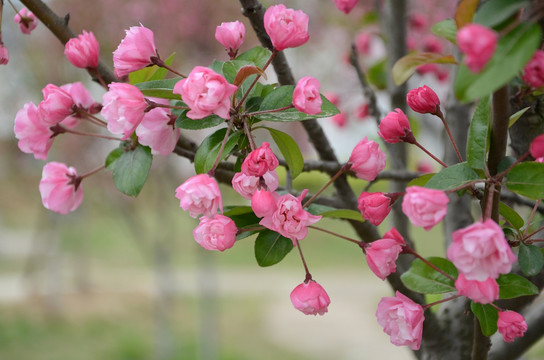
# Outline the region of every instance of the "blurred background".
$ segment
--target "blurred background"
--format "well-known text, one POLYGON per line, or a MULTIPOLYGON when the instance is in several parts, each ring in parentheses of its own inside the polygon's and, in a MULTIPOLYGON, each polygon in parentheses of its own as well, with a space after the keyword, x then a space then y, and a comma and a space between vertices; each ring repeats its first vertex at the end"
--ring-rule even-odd
MULTIPOLYGON (((6 1, 2 28, 3 40, 10 52, 10 63, 0 68, 0 325, 0 360, 14 360, 263 359, 410 359, 410 350, 392 345, 375 320, 375 310, 380 297, 392 295, 389 286, 369 272, 361 249, 348 242, 312 231, 302 244, 313 277, 325 287, 332 301, 326 316, 305 316, 292 306, 288 295, 305 277, 297 252, 290 253, 281 263, 270 268, 259 268, 253 256, 254 237, 243 239, 225 253, 207 252, 193 240, 192 230, 198 223, 181 210, 173 190, 194 173, 191 162, 175 155, 155 157, 146 185, 137 199, 124 196, 115 189, 110 171, 103 171, 83 181, 85 199, 80 209, 64 217, 43 208, 38 190, 43 162, 19 151, 13 132, 14 115, 27 101, 40 102, 44 85, 82 81, 99 102, 104 91, 82 71, 70 66, 57 39, 41 23, 30 36, 22 34, 12 20, 15 13, 6 1)), ((346 60, 351 42, 355 41, 364 69, 375 75, 372 81, 377 88, 384 87, 385 52, 374 1, 361 1, 348 16, 337 10, 332 0, 283 1, 287 6, 302 10, 310 16, 310 42, 301 48, 285 51, 297 79, 311 74, 322 82, 322 92, 337 95, 343 115, 321 121, 341 160, 346 161, 354 145, 363 137, 376 138, 376 123, 365 114, 365 102, 354 72, 346 60)), ((209 65, 213 59, 227 60, 226 52, 214 39, 215 27, 222 22, 240 20, 247 26, 247 36, 242 52, 258 44, 247 20, 241 15, 239 1, 167 0, 147 0, 45 1, 60 16, 70 13, 70 25, 74 32, 93 31, 101 45, 101 59, 111 66, 111 55, 129 27, 140 23, 153 30, 159 52, 165 58, 176 52, 174 67, 187 74, 196 65, 209 65)), ((118 145, 112 142, 64 135, 56 139, 47 159, 63 162, 85 172, 103 163, 106 155, 118 145)), ((425 15, 410 10, 409 47, 448 46, 436 38, 424 38, 433 22, 451 16, 455 1, 415 1, 413 9, 427 8, 425 15)), ((413 235, 425 255, 443 255, 440 227, 428 232, 415 230, 413 235)), ((435 69, 415 77, 414 86, 433 83, 442 96, 447 91, 448 71, 435 69)), ((314 171, 296 178, 294 188, 316 191, 328 178, 314 171)), ((309 159, 316 157, 301 128, 293 124, 285 130, 292 133, 309 159)), ((323 226, 348 236, 356 236, 346 224, 338 220, 322 220, 323 226)), ((438 125, 420 117, 418 130, 432 140, 438 125)), ((225 205, 248 204, 237 194, 222 185, 225 205)), ((197 142, 206 132, 183 133, 197 142)), ((367 185, 361 181, 352 181, 357 194, 367 185)), ((380 107, 389 112, 386 96, 379 96, 380 107)), ((382 182, 372 186, 373 191, 387 190, 387 184, 382 182)), ((428 146, 440 152, 440 143, 433 139, 428 146)), ((415 159, 411 171, 424 164, 415 159)), ((389 230, 389 224, 383 223, 381 231, 389 230)), ((274 81, 274 75, 269 71, 269 81, 274 81)), ((278 2, 262 1, 267 6, 278 2)))

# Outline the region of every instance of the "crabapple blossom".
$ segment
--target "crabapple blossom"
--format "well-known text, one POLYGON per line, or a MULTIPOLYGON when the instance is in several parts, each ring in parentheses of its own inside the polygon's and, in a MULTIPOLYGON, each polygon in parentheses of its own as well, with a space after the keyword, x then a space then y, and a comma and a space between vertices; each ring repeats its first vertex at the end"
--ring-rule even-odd
POLYGON ((536 159, 543 157, 544 157, 544 134, 541 134, 532 140, 530 147, 530 151, 532 157, 536 159))
POLYGON ((494 279, 498 278, 499 274, 504 274, 509 273, 516 258, 509 245, 500 226, 491 219, 485 220, 460 229, 452 232, 452 242, 447 251, 447 256, 468 280, 484 281, 490 277, 494 279))
POLYGON ((19 25, 20 30, 24 34, 29 34, 36 28, 38 24, 38 20, 36 16, 30 11, 26 8, 24 8, 15 15, 14 19, 14 23, 19 25))
POLYGON ((497 325, 499 333, 503 336, 503 340, 506 342, 513 342, 515 338, 523 337, 528 328, 527 324, 524 317, 520 314, 514 311, 499 311, 497 325))
POLYGON ((528 64, 524 67, 522 79, 526 83, 532 87, 537 88, 544 86, 544 51, 540 50, 537 50, 528 64))
POLYGON ((390 143, 396 143, 405 141, 405 137, 411 133, 410 124, 407 117, 401 109, 398 108, 390 112, 380 121, 378 134, 385 142, 390 143))
POLYGON ((267 172, 276 169, 279 164, 279 161, 270 148, 270 144, 267 142, 263 142, 260 147, 252 151, 244 160, 241 166, 241 170, 245 175, 258 177, 263 176, 267 172))
POLYGON ((359 120, 363 120, 369 116, 370 115, 369 106, 367 103, 361 103, 355 110, 355 115, 359 120))
POLYGON ((396 291, 396 297, 386 297, 382 298, 378 305, 376 313, 377 321, 383 328, 384 332, 390 336, 391 343, 397 346, 402 346, 407 345, 413 350, 417 350, 420 348, 422 336, 424 316, 423 308, 419 305, 398 291, 396 291))
POLYGON ((385 168, 386 160, 385 154, 380 149, 378 143, 370 140, 369 141, 365 136, 354 148, 350 156, 349 161, 351 164, 351 170, 353 170, 358 178, 369 181, 373 181, 381 171, 385 168))
POLYGON ((266 33, 268 34, 275 49, 279 51, 289 48, 301 46, 309 40, 308 27, 309 16, 300 10, 294 10, 286 7, 282 4, 269 6, 264 15, 264 25, 266 33))
POLYGON ((245 35, 246 31, 245 26, 239 20, 234 22, 222 22, 220 26, 217 26, 215 34, 215 39, 228 50, 229 56, 234 57, 243 43, 245 39, 245 35))
POLYGON ((173 93, 181 95, 183 101, 189 106, 190 110, 186 116, 192 119, 201 119, 210 115, 215 114, 225 119, 229 119, 230 103, 230 96, 236 92, 237 87, 229 83, 223 76, 208 68, 200 66, 196 66, 186 78, 181 80, 174 86, 173 93))
POLYGON ((71 64, 79 68, 95 68, 98 66, 99 56, 99 45, 93 33, 83 30, 82 34, 75 38, 71 38, 65 45, 64 53, 71 64))
POLYGON ((319 92, 320 84, 318 80, 312 77, 306 76, 298 81, 293 93, 293 104, 296 109, 301 112, 311 115, 315 115, 321 112, 322 101, 321 96, 319 92))
POLYGON ((41 180, 39 185, 39 189, 44 207, 52 211, 62 214, 66 214, 75 210, 79 207, 83 199, 83 192, 80 183, 81 179, 78 176, 75 168, 66 166, 65 164, 57 162, 50 162, 44 166, 41 180))
POLYGON ((162 107, 156 107, 145 113, 143 119, 136 129, 136 134, 140 143, 150 147, 153 154, 158 154, 165 156, 172 153, 181 134, 181 130, 174 126, 175 119, 172 115, 170 110, 162 107))
POLYGON ((382 280, 383 280, 392 273, 396 271, 396 261, 400 253, 402 252, 404 244, 404 240, 401 234, 394 228, 384 234, 383 238, 372 242, 364 249, 366 256, 368 265, 372 272, 382 280))
POLYGON ((417 88, 409 91, 406 97, 407 104, 413 111, 424 114, 427 113, 433 114, 437 114, 440 109, 440 101, 438 97, 434 91, 430 88, 425 85, 422 87, 417 88))
POLYGON ((455 286, 458 291, 458 294, 469 298, 475 302, 483 304, 488 304, 493 302, 499 298, 499 286, 495 279, 488 277, 485 281, 469 280, 461 272, 455 282, 455 286))
POLYGON ((497 34, 492 30, 482 25, 473 23, 460 28, 457 34, 457 43, 460 49, 465 55, 465 62, 470 71, 474 73, 479 73, 487 64, 494 54, 497 44, 497 34))
POLYGON ((125 29, 126 35, 117 48, 113 53, 113 57, 114 73, 116 77, 121 78, 132 72, 143 68, 153 64, 152 59, 154 57, 158 57, 154 39, 154 35, 152 31, 142 25, 130 27, 127 31, 125 29))
POLYGON ((332 122, 338 127, 341 128, 345 127, 347 123, 348 117, 346 113, 345 112, 341 112, 331 117, 332 122))
POLYGON ((253 211, 257 217, 262 217, 266 216, 270 214, 276 210, 276 198, 275 193, 265 190, 257 190, 253 195, 251 201, 251 207, 253 211))
POLYGON ((338 9, 346 14, 348 14, 356 5, 358 1, 359 0, 334 0, 335 4, 338 9))
POLYGON ((108 130, 114 134, 123 134, 122 140, 129 138, 144 118, 144 112, 148 106, 143 94, 136 86, 125 83, 114 83, 108 84, 109 90, 103 96, 103 106, 101 113, 108 122, 107 126, 108 130))
POLYGON ((411 186, 406 189, 406 193, 403 199, 402 206, 402 211, 409 219, 413 225, 422 227, 428 231, 442 220, 445 216, 447 212, 447 204, 450 202, 448 196, 441 190, 430 189, 417 186, 411 186))
POLYGON ((9 61, 9 51, 7 47, 6 48, 0 39, 0 65, 7 65, 9 61))
POLYGON ((52 145, 54 132, 42 120, 39 115, 37 106, 31 102, 27 102, 22 109, 19 110, 16 115, 14 129, 15 135, 18 140, 18 146, 21 151, 25 153, 32 153, 36 159, 45 160, 52 145))
POLYGON ((364 55, 369 55, 370 53, 371 48, 372 34, 368 32, 359 32, 356 36, 354 41, 355 49, 360 53, 364 55))
POLYGON ((101 104, 94 102, 88 90, 84 86, 81 82, 76 82, 74 83, 65 84, 59 87, 68 93, 72 97, 73 103, 73 110, 72 114, 65 118, 60 124, 64 125, 68 127, 72 127, 76 126, 82 116, 78 111, 83 111, 92 114, 98 113, 102 106, 101 104), (74 107, 76 108, 74 112, 74 107))
POLYGON ((218 214, 211 218, 205 216, 201 216, 199 225, 193 230, 193 234, 195 241, 199 243, 204 248, 208 250, 216 250, 223 251, 230 248, 235 244, 237 229, 233 220, 228 217, 221 214, 218 214))
POLYGON ((195 218, 202 214, 207 217, 212 217, 217 214, 218 208, 222 212, 223 210, 221 194, 216 180, 212 177, 206 174, 199 174, 188 179, 176 189, 176 193, 175 195, 180 201, 180 206, 183 210, 188 211, 191 217, 195 218))
POLYGON ((328 311, 328 307, 330 303, 330 298, 322 286, 313 280, 299 284, 291 293, 290 298, 292 303, 295 308, 307 315, 323 315, 328 311))
POLYGON ((371 223, 376 226, 380 225, 390 212, 394 201, 390 195, 379 192, 372 193, 366 192, 362 192, 358 200, 358 208, 361 212, 363 218, 371 223))
POLYGON ((49 83, 45 88, 42 89, 43 99, 38 106, 38 112, 43 122, 48 125, 54 125, 60 122, 73 113, 73 109, 74 101, 72 97, 69 93, 57 86, 49 83))
MULTIPOLYGON (((253 176, 244 174, 243 172, 239 172, 234 175, 232 182, 233 189, 246 199, 251 200, 254 193, 257 191, 261 177, 253 176)), ((275 191, 278 187, 279 183, 279 179, 276 171, 267 171, 262 177, 266 186, 269 191, 275 191)))

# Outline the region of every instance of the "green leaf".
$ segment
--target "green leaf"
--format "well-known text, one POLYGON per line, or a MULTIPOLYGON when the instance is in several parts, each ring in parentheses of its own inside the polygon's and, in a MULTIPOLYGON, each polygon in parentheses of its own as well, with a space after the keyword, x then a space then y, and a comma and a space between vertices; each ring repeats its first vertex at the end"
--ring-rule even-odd
POLYGON ((175 127, 190 130, 197 130, 214 127, 221 124, 226 120, 214 114, 207 117, 200 119, 191 119, 186 116, 188 110, 183 110, 178 117, 175 122, 175 127))
POLYGON ((437 175, 434 173, 427 173, 429 174, 424 174, 410 181, 406 186, 406 187, 413 186, 417 186, 424 187, 431 178, 435 175, 437 175))
MULTIPOLYGON (((256 115, 258 119, 263 120, 284 122, 308 120, 308 119, 330 117, 339 113, 339 109, 334 105, 321 94, 322 102, 322 112, 316 115, 310 115, 300 112, 293 108, 279 112, 268 113, 256 115)), ((288 106, 292 104, 294 85, 288 85, 286 86, 280 86, 264 97, 259 110, 260 111, 274 110, 288 106)))
MULTIPOLYGON (((401 279, 405 286, 411 290, 425 294, 439 294, 453 291, 457 291, 453 281, 444 275, 435 270, 418 258, 412 264, 409 270, 403 274, 402 273, 401 279)), ((434 265, 442 270, 453 278, 458 277, 458 272, 455 266, 451 262, 446 259, 438 257, 431 257, 426 259, 434 265)))
POLYGON ((491 104, 489 95, 481 98, 477 106, 472 119, 469 130, 467 142, 467 162, 472 168, 479 169, 483 169, 485 165, 487 151, 489 147, 490 128, 491 118, 491 104))
MULTIPOLYGON (((130 84, 135 84, 155 80, 160 80, 164 79, 168 72, 168 70, 164 68, 153 65, 154 66, 149 66, 139 70, 131 72, 129 75, 129 80, 130 84)), ((175 52, 164 61, 166 65, 170 66, 175 58, 175 52)))
POLYGON ((132 196, 137 196, 145 183, 152 161, 151 148, 138 145, 133 149, 130 149, 125 142, 119 148, 113 151, 106 160, 107 168, 113 171, 113 177, 114 183, 118 190, 127 195, 132 196))
POLYGON ((360 212, 348 209, 335 209, 335 208, 318 204, 311 204, 307 209, 307 211, 314 215, 320 215, 324 217, 334 218, 341 219, 358 221, 362 222, 366 221, 362 217, 360 212))
POLYGON ((377 89, 382 90, 386 89, 387 85, 387 58, 384 59, 375 63, 369 67, 367 72, 368 82, 375 86, 377 89))
POLYGON ((229 217, 238 215, 242 215, 246 214, 253 213, 251 206, 227 206, 223 208, 223 215, 229 217))
POLYGON ((255 256, 258 264, 263 267, 270 266, 279 263, 293 248, 293 244, 291 240, 277 233, 270 230, 265 230, 260 232, 255 242, 255 256))
POLYGON ((544 198, 544 163, 532 162, 524 162, 515 166, 507 175, 506 185, 508 189, 518 194, 535 200, 544 198))
POLYGON ((514 125, 525 112, 530 109, 530 107, 526 107, 518 111, 509 117, 509 124, 508 126, 509 128, 514 125))
POLYGON ((456 188, 475 180, 480 179, 479 175, 465 162, 462 162, 443 169, 432 177, 426 184, 425 187, 428 188, 443 190, 448 190, 456 188))
MULTIPOLYGON (((196 174, 206 173, 211 170, 215 162, 217 157, 227 130, 225 127, 206 137, 195 154, 194 162, 196 174)), ((241 133, 237 131, 230 133, 222 153, 219 161, 225 159, 236 146, 241 133)))
MULTIPOLYGON (((261 219, 257 217, 249 206, 236 206, 224 211, 223 215, 227 216, 232 219, 235 223, 238 230, 246 228, 254 228, 260 226, 259 223, 261 219)), ((242 232, 236 236, 237 240, 243 239, 248 237, 254 234, 264 230, 256 230, 246 231, 242 232)))
POLYGON ((524 224, 524 221, 518 213, 510 207, 504 203, 500 201, 499 207, 499 211, 500 215, 504 217, 508 222, 518 230, 522 228, 524 224))
POLYGON ((394 65, 392 70, 392 74, 395 84, 398 86, 405 82, 413 75, 417 68, 421 65, 432 63, 445 64, 456 64, 455 58, 451 55, 445 55, 434 53, 424 53, 426 52, 419 53, 415 52, 407 55, 398 60, 394 65))
POLYGON ((247 65, 251 65, 252 63, 248 61, 235 60, 225 61, 225 62, 214 60, 210 66, 210 69, 224 76, 229 83, 233 83, 234 80, 239 69, 247 65))
POLYGON ((518 259, 519 264, 522 271, 526 276, 534 276, 538 274, 541 270, 544 265, 544 259, 542 253, 539 248, 533 245, 528 245, 521 243, 519 248, 518 259))
POLYGON ((176 78, 161 80, 155 80, 136 84, 135 86, 139 88, 145 96, 149 97, 153 97, 169 99, 174 99, 179 100, 181 99, 180 95, 171 93, 174 87, 181 79, 180 77, 176 78))
POLYGON ((482 332, 486 336, 490 336, 494 334, 497 330, 498 312, 499 311, 489 304, 483 304, 471 302, 471 309, 475 316, 478 318, 482 332))
POLYGON ((437 23, 432 26, 431 31, 436 35, 442 37, 446 39, 456 45, 457 27, 453 19, 447 19, 437 23))
POLYGON ((470 71, 465 64, 460 66, 454 85, 455 94, 460 101, 466 103, 490 94, 513 79, 531 58, 535 51, 539 46, 541 38, 541 29, 536 23, 523 22, 499 40, 495 54, 481 72, 476 74, 470 71))
MULTIPOLYGON (((518 297, 522 296, 533 295, 538 295, 538 288, 532 283, 527 279, 519 275, 515 274, 504 274, 499 276, 497 280, 500 289, 499 294, 499 299, 509 299, 518 297)), ((542 255, 537 247, 539 253, 542 259, 542 255)))
POLYGON ((254 64, 260 68, 263 68, 266 63, 271 55, 271 51, 267 49, 260 46, 257 46, 237 56, 235 60, 247 61, 254 64))
POLYGON ((269 131, 274 141, 278 147, 284 158, 287 163, 288 167, 291 172, 291 176, 294 180, 302 171, 304 164, 304 160, 297 143, 293 140, 291 136, 285 133, 278 130, 267 127, 261 127, 269 131))
POLYGON ((474 22, 491 28, 499 25, 513 15, 516 14, 519 9, 528 5, 531 1, 509 0, 491 0, 483 3, 476 13, 474 18, 474 22))

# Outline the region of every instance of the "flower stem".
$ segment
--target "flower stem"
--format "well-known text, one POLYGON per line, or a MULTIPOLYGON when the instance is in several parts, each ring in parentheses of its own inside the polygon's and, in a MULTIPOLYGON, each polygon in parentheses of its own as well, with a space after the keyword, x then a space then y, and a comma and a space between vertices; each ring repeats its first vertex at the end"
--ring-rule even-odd
POLYGON ((428 155, 436 161, 441 165, 446 168, 448 167, 447 165, 431 153, 417 141, 414 141, 413 144, 420 148, 422 150, 428 155))
POLYGON ((414 255, 414 256, 422 261, 434 270, 440 273, 455 283, 455 279, 438 267, 431 263, 414 250, 408 246, 405 246, 403 252, 406 253, 414 255))
POLYGON ((151 61, 152 63, 153 64, 166 69, 167 70, 183 78, 186 78, 187 76, 182 74, 168 66, 158 55, 156 56, 151 57, 151 61))
MULTIPOLYGON (((535 205, 533 208, 531 213, 527 222, 527 226, 525 230, 525 232, 526 234, 537 210, 540 204, 541 200, 542 199, 538 199, 537 201, 536 199, 535 205)), ((540 228, 537 232, 541 230, 543 228, 540 228)), ((534 232, 529 235, 532 235, 536 232, 534 232)))
POLYGON ((87 112, 84 112, 83 114, 87 119, 96 124, 103 127, 107 127, 107 123, 104 121, 91 114, 87 112))
POLYGON ((234 120, 234 116, 231 116, 231 117, 228 124, 227 130, 226 132, 220 148, 214 163, 211 169, 208 173, 211 176, 213 176, 216 168, 220 162, 221 156, 223 152, 225 147, 233 125, 234 120))
MULTIPOLYGON (((541 227, 529 234, 524 236, 523 240, 529 239, 532 236, 543 230, 544 230, 544 226, 541 227)), ((530 224, 529 222, 528 225, 530 224)))
POLYGON ((424 310, 425 310, 435 305, 437 305, 445 302, 450 301, 456 298, 462 296, 460 295, 454 295, 449 297, 438 301, 424 305, 422 306, 424 310))
MULTIPOLYGON (((247 98, 248 97, 250 92, 262 75, 259 73, 254 80, 238 104, 235 108, 235 111, 238 112, 241 106, 247 98)), ((264 66, 263 66, 262 70, 263 74, 264 72, 270 64, 278 52, 275 48, 272 52, 270 57, 264 66)))
POLYGON ((306 274, 305 283, 311 280, 312 278, 311 274, 310 273, 306 262, 301 249, 300 244, 298 240, 296 240, 296 244, 302 261, 305 271, 306 274))
POLYGON ((303 204, 303 207, 307 207, 329 186, 340 176, 345 172, 351 168, 351 164, 349 163, 345 163, 333 177, 331 177, 329 181, 315 194, 307 201, 303 204))
POLYGON ((101 138, 111 140, 120 141, 123 139, 112 137, 105 135, 91 133, 83 132, 78 131, 67 128, 64 128, 64 131, 67 133, 75 134, 76 135, 94 137, 101 138))
POLYGON ((363 242, 355 239, 344 236, 329 230, 315 226, 311 225, 307 227, 324 232, 338 237, 345 240, 349 241, 358 245, 361 245, 363 242))
POLYGON ((92 175, 102 170, 107 166, 104 164, 84 174, 79 176, 80 179, 82 179, 92 175))
POLYGON ((252 136, 251 131, 247 122, 247 120, 244 116, 243 121, 244 131, 248 139, 250 146, 251 151, 253 151, 256 149, 256 145, 252 136))
POLYGON ((438 116, 441 120, 449 137, 452 144, 460 162, 463 162, 463 160, 457 145, 454 139, 449 127, 441 110, 438 107, 438 112, 434 115, 438 116))
POLYGON ((259 111, 251 113, 248 113, 247 116, 252 116, 269 113, 278 112, 289 109, 294 107, 293 103, 289 105, 281 108, 271 110, 267 110, 259 111))

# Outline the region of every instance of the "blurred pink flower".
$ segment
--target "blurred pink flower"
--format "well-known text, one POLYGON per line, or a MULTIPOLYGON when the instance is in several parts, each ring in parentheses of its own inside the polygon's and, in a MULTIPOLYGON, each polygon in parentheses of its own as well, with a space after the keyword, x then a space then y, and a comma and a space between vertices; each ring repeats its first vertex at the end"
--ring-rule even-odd
POLYGON ((445 192, 441 190, 432 189, 416 186, 411 186, 406 189, 402 204, 402 211, 409 219, 413 225, 422 227, 428 231, 442 220, 445 216, 447 212, 447 204, 449 203, 449 199, 445 192))
POLYGON ((538 158, 544 157, 544 134, 541 134, 532 140, 530 147, 530 152, 533 157, 533 158, 537 159, 538 158))
POLYGON ((9 51, 7 47, 6 48, 0 39, 0 65, 7 65, 9 61, 9 51))
POLYGON ((235 244, 236 238, 237 228, 233 220, 226 216, 218 214, 211 218, 205 216, 201 216, 199 225, 193 230, 193 234, 195 241, 199 243, 204 248, 208 250, 216 250, 223 251, 230 248, 235 244))
POLYGON ((44 207, 52 211, 62 214, 66 214, 75 210, 79 207, 83 199, 83 192, 80 184, 81 180, 78 176, 75 168, 66 166, 65 164, 56 162, 51 162, 46 164, 43 169, 42 178, 39 185, 39 189, 44 207))
POLYGON ((264 26, 267 33, 268 34, 275 49, 279 51, 289 48, 301 46, 309 40, 308 27, 309 16, 300 10, 294 10, 286 7, 282 4, 277 4, 269 7, 266 11, 264 17, 264 26))
POLYGON ((328 307, 330 304, 330 298, 322 286, 311 279, 310 281, 302 283, 293 290, 290 295, 291 301, 294 307, 302 312, 306 315, 323 315, 328 311, 328 307))
POLYGON ((345 127, 347 125, 348 117, 346 113, 345 112, 341 112, 331 117, 332 122, 338 127, 341 128, 345 127))
POLYGON ((457 41, 459 48, 465 55, 465 62, 470 71, 474 73, 479 73, 486 65, 493 56, 497 45, 497 34, 492 30, 482 25, 473 23, 464 26, 457 32, 457 41))
POLYGON ((126 32, 126 35, 117 48, 113 53, 114 72, 116 77, 121 78, 132 72, 143 68, 153 64, 151 58, 158 56, 154 40, 154 35, 152 31, 142 25, 130 27, 126 32))
POLYGON ((75 38, 71 38, 65 45, 64 53, 71 64, 79 68, 95 68, 98 66, 99 56, 99 45, 93 33, 83 30, 83 33, 79 35, 75 38))
POLYGON ((366 102, 361 104, 355 109, 355 115, 357 119, 362 120, 366 119, 370 114, 369 110, 369 106, 366 102))
POLYGON ((24 8, 15 15, 14 19, 14 23, 19 25, 20 30, 24 34, 29 34, 36 28, 38 24, 38 20, 36 16, 26 8, 24 8))
POLYGON ((372 34, 368 32, 359 32, 355 38, 354 45, 355 45, 355 49, 361 54, 366 55, 370 54, 371 44, 372 38, 372 34))
POLYGON ((532 87, 537 88, 544 86, 544 51, 540 50, 537 50, 528 64, 524 67, 522 79, 526 83, 532 87))
POLYGON ((338 9, 346 14, 350 13, 353 8, 357 5, 358 0, 334 0, 335 4, 338 9))

